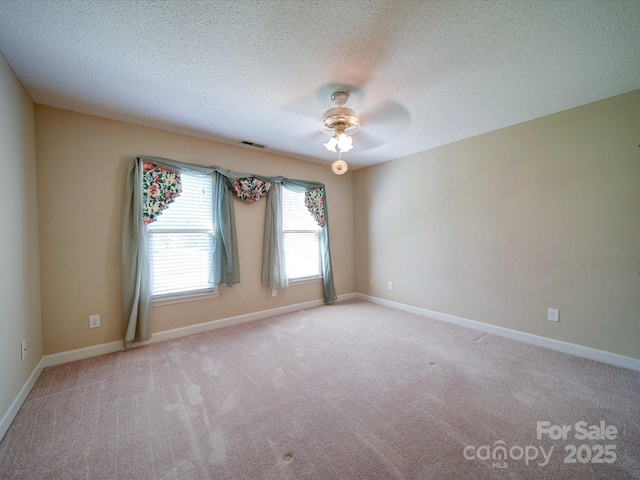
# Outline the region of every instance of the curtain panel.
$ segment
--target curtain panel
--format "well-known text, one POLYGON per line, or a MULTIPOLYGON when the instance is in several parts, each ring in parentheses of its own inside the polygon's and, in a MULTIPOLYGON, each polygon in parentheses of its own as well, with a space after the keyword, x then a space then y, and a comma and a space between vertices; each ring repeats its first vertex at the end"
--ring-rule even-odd
POLYGON ((128 348, 151 337, 151 286, 148 244, 148 234, 145 227, 143 190, 145 161, 168 172, 167 176, 187 172, 208 177, 214 186, 214 238, 212 270, 209 277, 215 284, 227 287, 240 283, 239 262, 234 206, 234 198, 240 198, 251 203, 266 195, 267 201, 263 250, 263 262, 262 281, 273 289, 288 288, 288 283, 285 266, 282 227, 282 188, 286 187, 300 192, 310 192, 313 208, 307 207, 321 227, 319 234, 325 303, 331 304, 337 299, 333 280, 329 240, 329 227, 325 189, 322 183, 234 172, 217 166, 207 167, 156 157, 135 157, 130 166, 128 175, 122 237, 122 254, 124 347, 128 348))

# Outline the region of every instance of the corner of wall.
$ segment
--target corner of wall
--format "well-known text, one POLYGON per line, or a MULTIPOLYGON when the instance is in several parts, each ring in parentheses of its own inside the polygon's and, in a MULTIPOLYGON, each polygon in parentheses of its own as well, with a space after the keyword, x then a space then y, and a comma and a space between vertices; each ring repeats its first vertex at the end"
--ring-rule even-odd
POLYGON ((5 212, 4 223, 11 227, 0 229, 0 301, 3 311, 0 321, 0 416, 0 431, 13 420, 15 405, 21 406, 20 397, 25 391, 25 385, 37 378, 39 363, 42 357, 42 336, 37 198, 34 105, 4 58, 0 55, 0 143, 3 151, 0 157, 0 168, 3 173, 3 187, 0 191, 0 204, 11 206, 5 212), (27 346, 25 358, 21 358, 23 340, 27 346))

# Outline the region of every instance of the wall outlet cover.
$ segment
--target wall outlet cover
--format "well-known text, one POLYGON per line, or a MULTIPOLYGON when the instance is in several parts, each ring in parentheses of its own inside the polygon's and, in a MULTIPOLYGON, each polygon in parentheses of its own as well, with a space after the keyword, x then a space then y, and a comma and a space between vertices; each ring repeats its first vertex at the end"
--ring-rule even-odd
POLYGON ((91 315, 89 318, 89 327, 91 328, 95 328, 100 327, 100 315, 91 315))

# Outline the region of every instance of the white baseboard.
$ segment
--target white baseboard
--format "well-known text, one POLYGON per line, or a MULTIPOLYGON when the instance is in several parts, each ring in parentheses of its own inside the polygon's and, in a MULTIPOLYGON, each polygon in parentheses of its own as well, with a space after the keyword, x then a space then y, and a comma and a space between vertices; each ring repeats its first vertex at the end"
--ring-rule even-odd
MULTIPOLYGON (((354 298, 466 327, 561 352, 633 370, 640 371, 640 360, 622 355, 569 343, 488 324, 460 317, 357 293, 338 295, 338 302, 354 298)), ((47 367, 123 350, 123 341, 116 341, 99 345, 43 356, 0 421, 0 441, 2 440, 43 370, 47 367)), ((310 301, 237 316, 157 333, 146 343, 154 343, 200 333, 211 330, 290 313, 323 305, 323 300, 310 301)))
MULTIPOLYGON (((44 356, 42 358, 0 421, 0 441, 2 440, 43 370, 48 367, 123 350, 123 341, 117 341, 44 356)), ((141 344, 149 344, 201 333, 211 330, 290 313, 323 305, 324 301, 320 299, 237 316, 170 330, 154 334, 150 340, 141 344)), ((355 292, 337 296, 337 302, 355 298, 355 292)))
POLYGON ((553 339, 484 323, 456 316, 383 299, 362 294, 356 293, 355 298, 377 304, 443 321, 465 327, 534 345, 560 352, 633 370, 640 371, 640 359, 625 356, 605 351, 553 339))
POLYGON ((8 430, 19 411, 43 370, 44 368, 43 363, 43 359, 41 359, 34 369, 29 377, 5 413, 0 421, 0 441, 3 439, 8 430))
MULTIPOLYGON (((144 345, 201 333, 212 330, 294 312, 323 305, 323 300, 320 299, 241 315, 155 333, 150 340, 139 343, 144 345)), ((123 350, 123 341, 117 341, 44 356, 41 363, 43 368, 123 350)), ((355 292, 339 295, 337 302, 355 298, 355 292)))
MULTIPOLYGON (((145 344, 154 343, 196 334, 202 333, 210 330, 217 329, 281 315, 324 305, 324 301, 320 299, 311 301, 251 313, 184 327, 165 331, 154 334, 151 339, 145 342, 145 344)), ((338 295, 337 302, 355 298, 355 293, 338 295)))
POLYGON ((43 356, 42 362, 44 368, 48 367, 79 360, 119 351, 123 349, 123 341, 115 341, 107 343, 91 346, 63 352, 43 356))

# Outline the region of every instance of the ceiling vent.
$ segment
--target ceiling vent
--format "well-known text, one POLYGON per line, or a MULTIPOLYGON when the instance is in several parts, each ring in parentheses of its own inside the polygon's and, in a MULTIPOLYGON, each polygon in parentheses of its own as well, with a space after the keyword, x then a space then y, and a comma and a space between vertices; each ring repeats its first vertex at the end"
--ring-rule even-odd
POLYGON ((264 149, 265 147, 265 145, 260 144, 244 140, 241 140, 239 143, 243 145, 253 147, 253 148, 264 149))

